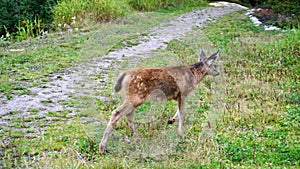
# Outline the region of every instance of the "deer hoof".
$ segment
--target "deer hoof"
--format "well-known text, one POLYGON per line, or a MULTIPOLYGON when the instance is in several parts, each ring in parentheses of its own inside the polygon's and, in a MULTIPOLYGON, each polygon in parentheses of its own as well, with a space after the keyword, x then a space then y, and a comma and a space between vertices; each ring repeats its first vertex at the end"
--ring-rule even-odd
POLYGON ((173 124, 175 121, 175 119, 171 119, 173 120, 169 120, 168 119, 167 124, 173 124))
POLYGON ((181 139, 184 139, 185 137, 185 136, 183 132, 179 132, 178 134, 181 139))
POLYGON ((101 146, 99 146, 98 151, 99 153, 103 155, 104 153, 105 155, 105 149, 101 146))

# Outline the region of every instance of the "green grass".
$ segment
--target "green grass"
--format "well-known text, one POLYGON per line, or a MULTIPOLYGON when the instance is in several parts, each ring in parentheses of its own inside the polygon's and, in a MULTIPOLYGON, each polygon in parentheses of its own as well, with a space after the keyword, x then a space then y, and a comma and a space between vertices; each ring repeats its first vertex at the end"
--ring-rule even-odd
POLYGON ((282 167, 295 166, 299 165, 300 155, 299 132, 299 121, 296 116, 300 113, 298 108, 299 104, 299 72, 300 30, 288 30, 284 32, 266 32, 259 28, 253 27, 249 21, 238 13, 224 18, 219 22, 210 25, 212 27, 204 30, 210 40, 219 48, 225 52, 224 61, 226 77, 226 110, 219 124, 217 137, 215 139, 219 144, 221 151, 222 161, 228 161, 231 166, 244 166, 249 167, 253 166, 270 167, 282 167), (236 21, 236 17, 242 18, 236 21))
MULTIPOLYGON (((71 105, 79 111, 72 121, 62 121, 52 126, 40 121, 41 125, 46 125, 46 132, 40 137, 28 140, 19 130, 11 132, 14 138, 10 144, 3 148, 1 165, 8 168, 17 167, 23 168, 27 166, 34 168, 52 167, 57 168, 298 168, 300 159, 299 92, 299 62, 300 30, 290 30, 283 32, 265 32, 261 27, 254 27, 242 12, 237 12, 212 23, 205 28, 200 30, 196 28, 182 39, 171 41, 166 50, 158 50, 154 52, 147 58, 130 58, 125 62, 121 62, 122 69, 139 66, 154 66, 192 64, 197 60, 199 50, 202 46, 209 55, 219 48, 221 52, 219 66, 223 75, 216 78, 206 78, 187 101, 184 127, 186 135, 186 139, 179 139, 177 135, 177 124, 171 125, 166 125, 167 120, 174 115, 176 108, 176 102, 170 102, 163 104, 148 102, 137 109, 135 116, 136 124, 141 136, 141 141, 137 143, 131 135, 125 118, 120 119, 111 135, 108 144, 109 153, 103 156, 97 154, 97 148, 112 110, 122 103, 118 96, 110 96, 115 77, 116 71, 112 70, 107 71, 112 77, 105 87, 100 90, 112 98, 107 103, 94 98, 84 97, 75 98, 71 105)), ((117 44, 141 29, 135 28, 135 20, 141 20, 148 24, 159 18, 164 19, 172 17, 155 13, 149 13, 119 21, 119 23, 106 25, 89 36, 90 41, 82 45, 82 49, 90 49, 80 54, 85 54, 91 51, 95 54, 104 54, 117 44), (91 45, 100 39, 104 45, 98 52, 92 50, 100 46, 91 45), (115 34, 119 31, 121 35, 115 34)), ((60 116, 59 112, 51 112, 51 116, 60 116)))

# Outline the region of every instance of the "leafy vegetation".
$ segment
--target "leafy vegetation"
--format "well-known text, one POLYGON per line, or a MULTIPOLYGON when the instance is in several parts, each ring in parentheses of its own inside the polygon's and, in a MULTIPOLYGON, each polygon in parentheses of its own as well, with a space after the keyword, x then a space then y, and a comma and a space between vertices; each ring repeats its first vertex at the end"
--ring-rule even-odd
POLYGON ((56 5, 57 0, 47 0, 43 1, 37 0, 24 0, 20 1, 16 0, 1 0, 0 13, 0 37, 8 38, 12 38, 12 37, 16 31, 17 33, 16 37, 20 39, 17 40, 23 40, 30 37, 35 37, 41 34, 43 30, 49 29, 52 21, 52 7, 56 5), (25 31, 26 36, 22 36, 25 31), (12 35, 8 34, 12 32, 12 35))

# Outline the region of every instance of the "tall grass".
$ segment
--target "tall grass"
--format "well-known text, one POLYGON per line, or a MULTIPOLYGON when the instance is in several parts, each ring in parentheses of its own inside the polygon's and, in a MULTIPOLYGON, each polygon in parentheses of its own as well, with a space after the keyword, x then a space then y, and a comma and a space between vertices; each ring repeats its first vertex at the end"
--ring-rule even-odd
POLYGON ((17 41, 20 41, 39 36, 44 32, 42 26, 42 21, 38 18, 33 19, 35 20, 25 20, 21 22, 20 21, 18 27, 17 25, 17 30, 16 35, 17 41))
POLYGON ((205 29, 204 31, 215 46, 222 49, 224 58, 226 81, 224 87, 226 91, 225 112, 218 124, 218 135, 214 138, 218 143, 222 160, 231 166, 266 167, 284 167, 299 166, 300 154, 299 133, 300 129, 298 116, 300 113, 299 108, 299 102, 300 88, 299 84, 300 44, 300 31, 297 29, 284 32, 265 32, 262 28, 254 26, 247 18, 236 13, 219 21, 211 25, 210 29, 205 29))
POLYGON ((54 27, 57 28, 66 27, 64 28, 76 27, 80 27, 87 20, 91 20, 99 22, 108 21, 121 17, 133 12, 138 11, 147 11, 168 10, 172 10, 180 8, 200 7, 208 3, 206 0, 151 0, 118 0, 120 1, 112 0, 62 0, 54 7, 53 11, 54 27))
POLYGON ((62 0, 54 7, 53 12, 54 15, 53 18, 54 27, 57 27, 58 25, 65 26, 80 26, 84 20, 89 19, 87 20, 102 21, 108 21, 119 17, 124 16, 132 11, 129 6, 124 0, 117 1, 113 0, 62 0))
POLYGON ((202 5, 208 2, 206 1, 208 0, 129 0, 128 2, 135 10, 144 11, 152 11, 165 9, 168 10, 178 8, 180 8, 184 6, 187 7, 194 7, 202 5))

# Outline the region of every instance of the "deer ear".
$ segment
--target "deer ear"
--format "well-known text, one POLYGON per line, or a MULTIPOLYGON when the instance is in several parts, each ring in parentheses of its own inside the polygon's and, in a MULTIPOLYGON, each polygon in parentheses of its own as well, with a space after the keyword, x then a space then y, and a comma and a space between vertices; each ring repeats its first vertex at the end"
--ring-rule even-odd
POLYGON ((204 48, 201 48, 200 57, 199 55, 198 62, 205 61, 206 59, 206 55, 203 49, 204 48))
POLYGON ((220 52, 219 53, 219 49, 217 52, 213 54, 208 58, 206 62, 209 67, 218 57, 220 52))

